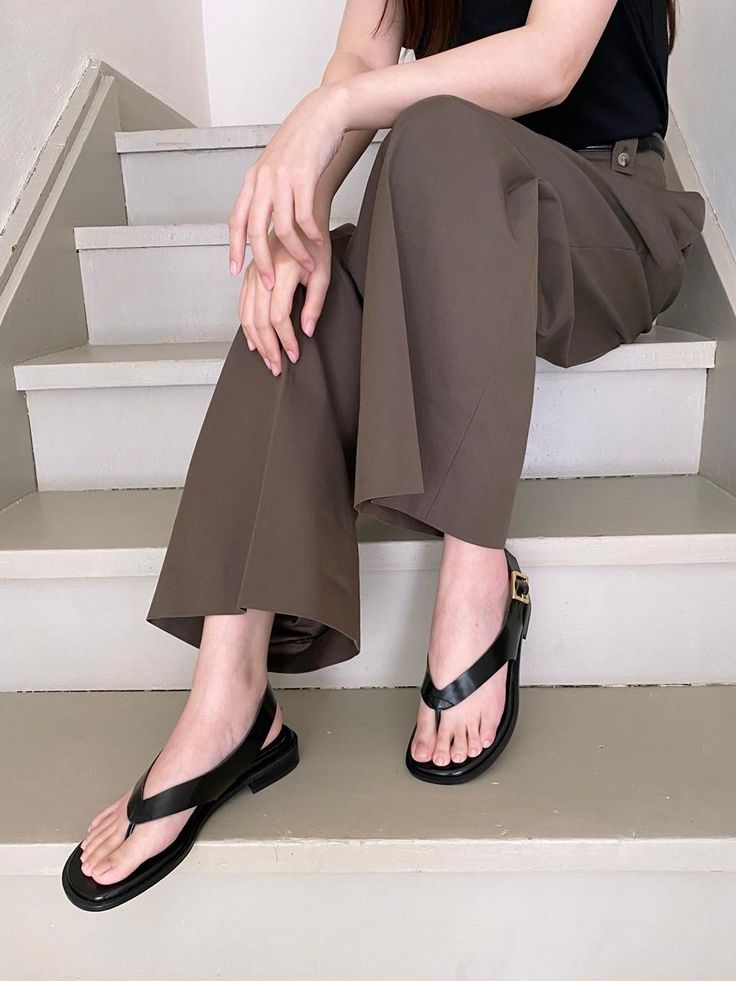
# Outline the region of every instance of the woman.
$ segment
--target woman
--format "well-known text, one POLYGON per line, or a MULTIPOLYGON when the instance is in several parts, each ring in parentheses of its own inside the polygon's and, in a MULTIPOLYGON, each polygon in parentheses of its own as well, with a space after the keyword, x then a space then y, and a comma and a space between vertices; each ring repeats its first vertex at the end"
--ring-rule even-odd
POLYGON ((243 276, 236 334, 195 447, 174 529, 147 619, 199 648, 191 694, 169 741, 137 785, 96 817, 63 871, 67 895, 84 909, 110 908, 142 892, 182 860, 209 814, 240 789, 258 790, 289 772, 299 760, 296 736, 283 722, 266 671, 306 671, 354 657, 360 647, 356 513, 444 539, 423 694, 405 760, 412 776, 447 785, 474 778, 496 760, 512 733, 518 703, 519 653, 531 610, 528 580, 504 546, 526 446, 537 354, 563 367, 589 361, 647 330, 680 289, 685 255, 704 225, 703 197, 665 186, 663 137, 667 123, 666 66, 675 31, 674 0, 442 0, 348 0, 336 47, 320 86, 296 106, 245 178, 230 219, 230 272, 241 274, 247 240, 254 255, 243 276), (390 128, 371 171, 358 223, 328 228, 331 201, 342 181, 381 127, 390 128), (402 45, 415 50, 417 61, 397 63, 402 45))

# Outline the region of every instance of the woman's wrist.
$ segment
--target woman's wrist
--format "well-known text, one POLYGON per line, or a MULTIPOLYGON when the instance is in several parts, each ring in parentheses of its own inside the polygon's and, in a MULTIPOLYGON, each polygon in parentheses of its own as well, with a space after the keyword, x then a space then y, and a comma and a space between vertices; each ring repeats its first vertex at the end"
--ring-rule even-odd
POLYGON ((385 68, 357 74, 332 84, 340 89, 335 95, 335 102, 339 109, 339 119, 344 132, 367 129, 378 129, 391 123, 382 118, 387 115, 385 109, 381 109, 375 104, 377 93, 376 82, 379 75, 385 78, 385 73, 391 70, 385 68))
POLYGON ((323 83, 320 87, 327 101, 326 110, 330 114, 330 118, 335 121, 343 135, 350 127, 350 93, 349 84, 353 79, 349 77, 331 82, 323 83))

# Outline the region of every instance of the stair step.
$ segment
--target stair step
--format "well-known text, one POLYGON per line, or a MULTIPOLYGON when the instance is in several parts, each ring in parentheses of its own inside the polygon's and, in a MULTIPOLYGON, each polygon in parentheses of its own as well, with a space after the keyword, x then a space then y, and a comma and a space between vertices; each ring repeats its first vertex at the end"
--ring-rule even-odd
MULTIPOLYGON (((27 392, 39 489, 70 490, 182 486, 197 436, 229 342, 186 342, 165 344, 87 345, 37 358, 15 367, 16 387, 27 392)), ((537 382, 523 477, 552 477, 692 473, 698 470, 707 368, 714 364, 715 342, 700 335, 659 326, 633 343, 623 345, 592 362, 564 370, 537 357, 537 382)))
MULTIPOLYGON (((508 544, 530 575, 535 605, 521 673, 525 685, 583 685, 736 683, 736 605, 727 601, 736 588, 736 499, 700 475, 520 481, 508 544)), ((177 688, 189 686, 194 650, 144 621, 179 499, 178 490, 38 492, 0 512, 0 622, 4 623, 0 684, 4 690, 177 688), (59 638, 74 638, 63 647, 59 638)), ((391 687, 417 684, 423 673, 442 542, 359 517, 363 646, 360 655, 344 664, 303 675, 274 675, 279 687, 391 687)))
POLYGON ((129 787, 159 749, 183 704, 184 693, 71 693, 0 696, 0 758, 6 806, 0 812, 0 875, 6 876, 0 906, 4 927, 13 938, 8 974, 14 978, 45 977, 44 967, 53 961, 57 977, 129 979, 130 961, 120 957, 120 914, 150 977, 232 977, 232 963, 247 963, 249 976, 267 979, 403 978, 436 981, 448 977, 447 929, 472 930, 473 943, 457 954, 465 977, 527 980, 545 955, 555 953, 543 977, 617 979, 635 962, 637 977, 720 979, 732 975, 732 901, 736 869, 736 797, 729 773, 736 730, 736 689, 698 688, 526 691, 517 734, 499 762, 479 779, 445 793, 408 775, 402 757, 415 716, 418 691, 287 692, 281 698, 286 720, 299 733, 302 758, 297 770, 256 797, 240 794, 213 816, 182 867, 115 916, 84 917, 63 898, 58 879, 61 866, 96 812, 129 787), (289 927, 290 943, 262 944, 273 932, 273 903, 289 927), (197 937, 194 944, 163 944, 151 925, 197 937), (601 936, 614 936, 616 957, 601 957, 601 936), (333 939, 324 944, 325 919, 333 939))
MULTIPOLYGON (((124 182, 128 220, 131 225, 164 223, 226 221, 242 184, 246 170, 253 164, 279 127, 272 125, 237 126, 116 133, 116 142, 121 161, 124 182)), ((337 192, 334 203, 335 212, 347 215, 353 220, 357 217, 367 179, 385 130, 381 130, 337 192)))
MULTIPOLYGON (((221 222, 206 224, 172 224, 87 227, 75 229, 75 241, 79 254, 89 339, 91 343, 115 344, 220 341, 230 338, 238 323, 237 309, 242 277, 231 277, 228 271, 228 226, 221 222)), ((336 217, 329 222, 333 228, 343 224, 346 219, 336 217)), ((245 262, 250 262, 251 252, 247 247, 245 262)))

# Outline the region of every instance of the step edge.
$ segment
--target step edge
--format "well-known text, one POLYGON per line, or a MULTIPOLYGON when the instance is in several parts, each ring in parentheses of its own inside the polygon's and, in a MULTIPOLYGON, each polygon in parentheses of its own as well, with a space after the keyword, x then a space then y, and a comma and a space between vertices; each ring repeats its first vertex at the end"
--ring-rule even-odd
MULTIPOLYGON (((663 565, 670 566, 736 563, 736 532, 708 533, 693 532, 689 534, 627 535, 509 538, 507 547, 516 555, 522 565, 531 571, 536 567, 577 567, 663 565)), ((27 549, 0 549, 0 580, 10 580, 128 578, 158 575, 166 549, 165 545, 127 547, 27 549)), ((359 542, 360 572, 434 571, 439 568, 441 541, 406 541, 359 542)))
MULTIPOLYGON (((94 361, 80 357, 80 361, 54 360, 54 353, 20 363, 14 366, 16 388, 20 391, 106 388, 111 387, 155 387, 211 385, 217 380, 230 343, 224 342, 192 342, 131 345, 83 345, 57 354, 75 351, 84 352, 93 347, 110 349, 111 360, 94 361), (139 359, 126 357, 114 360, 115 348, 161 348, 154 356, 139 359), (215 356, 191 357, 192 344, 221 344, 221 354, 215 356), (176 357, 178 347, 184 356, 176 357)), ((688 335, 680 339, 646 340, 623 344, 592 361, 566 368, 555 365, 537 356, 535 368, 537 374, 579 374, 583 373, 665 370, 705 371, 715 364, 716 341, 702 336, 697 338, 690 332, 682 332, 688 335)))
MULTIPOLYGON (((123 154, 154 153, 167 152, 190 152, 262 148, 267 144, 280 127, 281 123, 254 123, 237 125, 154 130, 116 131, 114 135, 117 153, 123 154)), ((381 143, 387 128, 378 131, 372 142, 381 143)))
MULTIPOLYGON (((226 246, 230 242, 227 222, 183 222, 151 224, 86 226, 74 226, 75 247, 78 252, 150 248, 164 248, 226 246)), ((354 218, 336 215, 330 218, 330 228, 336 228, 345 223, 354 223, 354 218)))
MULTIPOLYGON (((736 838, 674 837, 665 838, 490 839, 323 839, 315 838, 263 839, 259 841, 199 840, 179 874, 241 874, 264 873, 293 874, 427 873, 572 872, 653 872, 674 873, 703 872, 736 873, 736 838)), ((57 875, 76 842, 58 843, 0 843, 0 876, 37 875, 57 875)))

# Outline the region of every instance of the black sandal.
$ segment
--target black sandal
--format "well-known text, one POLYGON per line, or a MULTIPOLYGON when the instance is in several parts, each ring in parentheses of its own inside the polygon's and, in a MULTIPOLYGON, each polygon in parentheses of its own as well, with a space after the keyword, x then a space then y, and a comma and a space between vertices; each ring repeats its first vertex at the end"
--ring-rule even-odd
POLYGON ((506 702, 494 741, 490 747, 484 748, 478 756, 468 758, 460 764, 452 762, 440 767, 431 761, 419 762, 411 755, 411 747, 416 731, 416 725, 406 750, 406 766, 415 777, 432 783, 449 785, 466 782, 482 773, 499 757, 511 738, 518 714, 519 698, 519 672, 521 645, 527 634, 531 611, 528 577, 520 571, 517 560, 508 550, 504 549, 511 578, 511 598, 504 623, 494 641, 472 666, 442 690, 437 689, 432 681, 428 665, 421 691, 422 700, 434 711, 438 729, 442 710, 458 704, 479 688, 507 663, 506 702))
POLYGON ((206 773, 147 798, 142 797, 146 779, 153 763, 137 782, 128 801, 127 812, 129 823, 125 838, 131 834, 135 825, 167 816, 191 808, 196 807, 178 836, 167 848, 145 861, 126 878, 115 883, 103 885, 83 873, 81 867, 81 843, 67 859, 62 874, 63 888, 70 901, 83 910, 108 910, 136 897, 159 881, 179 865, 191 849, 203 825, 219 807, 239 792, 248 788, 255 794, 295 769, 299 759, 297 735, 284 724, 275 740, 263 749, 262 745, 269 732, 276 712, 276 699, 268 682, 256 716, 241 743, 217 766, 206 773))

